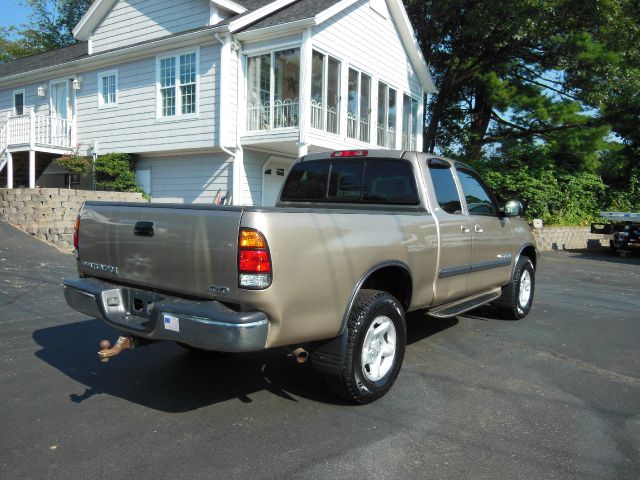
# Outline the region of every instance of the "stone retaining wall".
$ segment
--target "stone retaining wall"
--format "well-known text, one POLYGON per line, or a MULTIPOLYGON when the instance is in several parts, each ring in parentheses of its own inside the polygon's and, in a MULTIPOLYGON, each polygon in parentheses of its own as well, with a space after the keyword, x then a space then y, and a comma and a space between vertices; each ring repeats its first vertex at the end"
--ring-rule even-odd
POLYGON ((69 251, 73 249, 73 233, 74 221, 83 202, 93 200, 128 202, 142 202, 147 201, 138 193, 133 193, 90 191, 60 188, 43 188, 27 189, 17 188, 15 189, 0 189, 0 220, 7 222, 38 238, 63 250, 69 251))
POLYGON ((609 246, 610 235, 594 234, 590 233, 590 227, 545 227, 533 230, 537 241, 537 248, 541 251, 582 249, 597 248, 603 246, 609 246))

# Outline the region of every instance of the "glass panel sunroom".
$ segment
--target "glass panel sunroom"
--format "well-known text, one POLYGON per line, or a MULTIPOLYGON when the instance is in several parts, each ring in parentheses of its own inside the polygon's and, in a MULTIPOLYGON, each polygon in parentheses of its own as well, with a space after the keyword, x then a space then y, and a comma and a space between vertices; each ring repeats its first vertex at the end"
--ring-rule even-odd
POLYGON ((247 130, 252 131, 266 130, 276 128, 298 127, 299 123, 300 48, 293 48, 248 58, 247 130))

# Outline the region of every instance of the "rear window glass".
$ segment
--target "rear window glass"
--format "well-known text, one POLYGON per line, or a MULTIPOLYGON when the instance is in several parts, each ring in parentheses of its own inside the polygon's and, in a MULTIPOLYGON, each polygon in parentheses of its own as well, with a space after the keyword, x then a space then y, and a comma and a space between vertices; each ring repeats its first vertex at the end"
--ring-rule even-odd
POLYGON ((292 169, 283 188, 281 201, 306 201, 362 203, 377 203, 403 205, 415 205, 420 202, 411 165, 408 161, 371 158, 359 161, 339 160, 318 160, 298 163, 292 169))

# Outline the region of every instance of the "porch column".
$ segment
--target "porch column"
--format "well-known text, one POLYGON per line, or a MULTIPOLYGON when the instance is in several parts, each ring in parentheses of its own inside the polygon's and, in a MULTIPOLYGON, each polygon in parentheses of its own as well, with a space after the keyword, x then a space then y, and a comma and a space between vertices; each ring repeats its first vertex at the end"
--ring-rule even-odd
POLYGON ((299 149, 306 148, 311 112, 310 107, 312 75, 312 53, 311 30, 310 27, 303 32, 300 56, 301 70, 300 77, 299 100, 299 149))
POLYGON ((35 110, 33 106, 29 110, 30 122, 30 139, 29 162, 29 188, 35 188, 35 163, 36 159, 35 150, 36 125, 35 110))
POLYGON ((36 185, 35 170, 36 154, 35 150, 31 149, 30 151, 29 149, 29 188, 33 189, 36 185))
POLYGON ((7 151, 6 153, 7 157, 7 188, 9 189, 13 189, 13 161, 11 152, 7 151))

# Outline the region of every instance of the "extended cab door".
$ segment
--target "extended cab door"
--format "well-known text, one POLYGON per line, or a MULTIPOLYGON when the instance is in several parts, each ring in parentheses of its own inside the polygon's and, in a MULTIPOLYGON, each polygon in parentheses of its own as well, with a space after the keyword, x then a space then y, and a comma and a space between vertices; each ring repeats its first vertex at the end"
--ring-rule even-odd
POLYGON ((429 158, 428 167, 438 206, 433 212, 438 221, 440 234, 439 257, 438 271, 435 283, 434 304, 445 303, 466 296, 468 291, 468 278, 470 270, 471 254, 471 230, 469 219, 464 211, 458 188, 455 181, 453 168, 449 162, 438 158, 429 158))
POLYGON ((507 217, 500 218, 497 201, 491 191, 476 172, 466 165, 456 162, 456 168, 461 187, 463 191, 467 210, 469 217, 472 242, 468 293, 471 294, 506 284, 510 276, 513 246, 510 221, 507 217))

